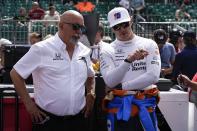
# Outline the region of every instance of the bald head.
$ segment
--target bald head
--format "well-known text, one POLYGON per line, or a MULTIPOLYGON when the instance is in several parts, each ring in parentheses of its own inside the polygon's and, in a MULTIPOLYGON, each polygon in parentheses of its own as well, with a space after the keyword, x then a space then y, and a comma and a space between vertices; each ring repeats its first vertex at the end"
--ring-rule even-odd
POLYGON ((79 38, 82 33, 81 28, 82 27, 84 26, 84 21, 83 16, 78 12, 73 10, 69 10, 65 12, 60 16, 60 20, 58 28, 58 33, 60 37, 64 42, 65 43, 77 43, 79 38))
POLYGON ((72 19, 77 17, 78 18, 82 19, 83 21, 83 16, 78 12, 74 10, 69 10, 65 12, 60 16, 60 22, 67 21, 71 21, 72 19))

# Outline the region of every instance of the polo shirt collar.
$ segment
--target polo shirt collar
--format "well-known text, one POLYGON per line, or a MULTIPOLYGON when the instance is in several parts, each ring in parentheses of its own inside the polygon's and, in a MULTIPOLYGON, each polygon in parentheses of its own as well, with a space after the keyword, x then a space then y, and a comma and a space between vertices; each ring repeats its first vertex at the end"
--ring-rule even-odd
MULTIPOLYGON (((66 45, 61 39, 58 34, 57 32, 54 37, 55 37, 55 41, 59 48, 61 48, 65 50, 66 49, 66 45)), ((76 44, 75 48, 79 45, 77 44, 76 44)))

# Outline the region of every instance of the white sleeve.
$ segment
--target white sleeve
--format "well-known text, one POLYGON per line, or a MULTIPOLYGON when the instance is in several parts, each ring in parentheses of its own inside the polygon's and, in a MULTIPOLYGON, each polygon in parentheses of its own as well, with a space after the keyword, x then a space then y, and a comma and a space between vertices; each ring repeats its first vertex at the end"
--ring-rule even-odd
POLYGON ((29 51, 15 64, 13 68, 17 71, 17 74, 18 72, 20 76, 25 79, 28 78, 28 77, 33 71, 34 70, 40 65, 41 61, 41 58, 42 54, 41 56, 40 51, 38 47, 39 46, 33 45, 32 45, 29 51))
POLYGON ((144 88, 156 83, 158 81, 160 73, 161 67, 161 63, 159 51, 158 47, 155 42, 152 42, 148 50, 149 54, 146 58, 146 65, 147 63, 146 71, 145 73, 135 79, 122 83, 122 88, 125 90, 132 90, 134 88, 140 89, 144 89, 144 88))
POLYGON ((87 71, 88 77, 93 77, 95 74, 92 64, 91 59, 90 61, 90 56, 86 58, 87 62, 88 70, 87 71))
POLYGON ((125 74, 128 70, 130 66, 130 63, 122 62, 121 66, 115 67, 112 56, 111 56, 109 52, 103 51, 101 51, 100 56, 100 65, 101 73, 105 82, 107 86, 112 88, 121 83, 121 81, 125 74))

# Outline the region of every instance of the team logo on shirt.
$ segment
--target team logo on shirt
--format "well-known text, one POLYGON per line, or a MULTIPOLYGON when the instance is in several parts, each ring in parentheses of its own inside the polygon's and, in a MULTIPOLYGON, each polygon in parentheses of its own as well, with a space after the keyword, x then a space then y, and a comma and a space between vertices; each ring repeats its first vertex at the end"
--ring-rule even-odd
POLYGON ((122 49, 117 49, 115 53, 116 54, 123 54, 124 53, 122 49))
POLYGON ((61 53, 55 53, 53 60, 64 60, 61 55, 61 53))

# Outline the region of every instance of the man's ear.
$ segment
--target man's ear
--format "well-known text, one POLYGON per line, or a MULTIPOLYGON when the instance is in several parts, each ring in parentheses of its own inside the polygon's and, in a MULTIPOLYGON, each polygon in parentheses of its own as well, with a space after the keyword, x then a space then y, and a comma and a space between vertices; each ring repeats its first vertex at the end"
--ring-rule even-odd
POLYGON ((59 22, 59 25, 58 25, 60 29, 63 29, 63 23, 61 22, 59 22))

